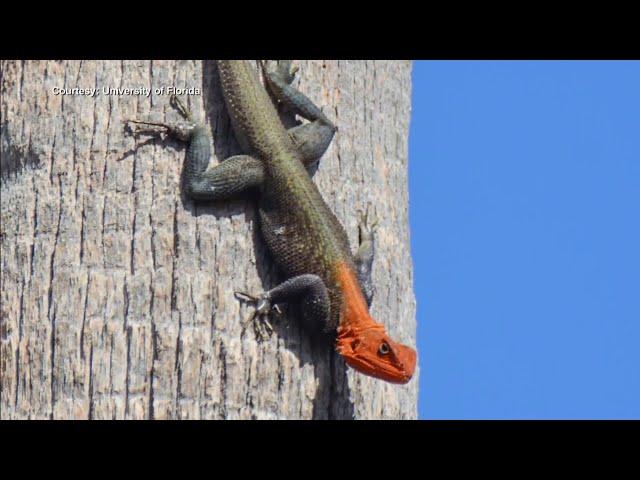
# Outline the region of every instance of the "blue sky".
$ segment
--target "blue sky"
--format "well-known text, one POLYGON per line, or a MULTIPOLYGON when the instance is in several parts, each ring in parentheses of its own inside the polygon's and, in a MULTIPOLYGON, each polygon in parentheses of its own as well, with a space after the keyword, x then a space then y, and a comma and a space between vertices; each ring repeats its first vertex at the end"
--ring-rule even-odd
POLYGON ((426 419, 606 419, 640 418, 640 62, 512 61, 418 61, 414 63, 409 168, 411 236, 418 315, 418 344, 421 366, 419 416, 426 419))

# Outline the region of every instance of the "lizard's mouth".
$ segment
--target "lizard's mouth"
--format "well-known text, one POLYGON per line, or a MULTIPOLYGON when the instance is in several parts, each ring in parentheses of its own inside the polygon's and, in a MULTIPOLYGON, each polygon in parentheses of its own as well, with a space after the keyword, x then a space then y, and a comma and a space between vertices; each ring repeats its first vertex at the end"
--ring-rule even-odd
POLYGON ((413 369, 409 370, 404 365, 398 366, 382 365, 376 362, 369 361, 367 358, 359 356, 345 356, 345 361, 349 366, 366 375, 374 377, 391 383, 404 384, 408 383, 411 379, 413 375, 413 369))
POLYGON ((404 384, 410 381, 415 371, 416 359, 417 355, 415 350, 402 344, 397 344, 393 343, 392 351, 387 356, 381 356, 376 352, 361 348, 357 341, 353 342, 339 342, 337 346, 337 351, 344 357, 346 362, 349 366, 362 373, 391 383, 404 384))

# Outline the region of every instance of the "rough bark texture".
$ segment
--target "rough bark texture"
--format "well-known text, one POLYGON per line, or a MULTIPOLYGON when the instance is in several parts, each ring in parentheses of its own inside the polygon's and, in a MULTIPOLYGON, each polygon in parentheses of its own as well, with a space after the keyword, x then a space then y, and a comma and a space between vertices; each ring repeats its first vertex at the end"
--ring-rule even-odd
MULTIPOLYGON (((190 108, 213 132, 214 163, 240 152, 224 108, 213 61, 3 61, 0 82, 2 176, 1 237, 2 244, 1 379, 1 418, 138 418, 292 418, 416 418, 418 375, 406 386, 391 385, 348 370, 335 352, 316 344, 289 314, 280 320, 273 336, 259 343, 251 327, 243 333, 240 325, 250 310, 232 296, 235 289, 257 292, 275 285, 279 278, 254 227, 256 210, 250 198, 227 203, 195 204, 182 194, 181 180, 184 146, 172 140, 127 135, 121 121, 130 118, 178 120, 167 95, 53 95, 53 87, 198 87, 202 94, 187 97, 190 108)), ((314 177, 324 197, 344 225, 355 248, 357 241, 357 211, 369 204, 380 220, 373 274, 377 290, 371 312, 399 340, 415 346, 415 314, 408 226, 407 140, 410 111, 410 61, 301 61, 298 86, 334 120, 340 129, 314 177)))

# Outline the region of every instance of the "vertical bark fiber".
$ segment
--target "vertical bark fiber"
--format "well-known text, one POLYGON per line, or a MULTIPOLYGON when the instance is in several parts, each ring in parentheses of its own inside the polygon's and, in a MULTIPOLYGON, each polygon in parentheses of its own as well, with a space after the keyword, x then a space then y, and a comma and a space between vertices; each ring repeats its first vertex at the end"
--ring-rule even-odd
MULTIPOLYGON (((293 318, 282 317, 273 336, 259 343, 252 328, 240 330, 249 310, 234 298, 233 290, 259 291, 274 286, 279 278, 254 227, 256 210, 250 198, 226 203, 195 204, 183 195, 180 180, 185 147, 173 140, 127 135, 122 120, 132 118, 175 121, 179 116, 169 105, 169 95, 53 95, 52 88, 198 87, 202 94, 187 97, 188 106, 213 132, 214 163, 240 152, 224 108, 213 61, 2 61, 0 76, 0 135, 2 160, 1 247, 1 418, 113 418, 117 419, 168 418, 416 418, 418 375, 406 386, 391 385, 348 370, 336 353, 314 343, 293 318)), ((416 326, 408 227, 407 141, 410 110, 410 61, 301 61, 298 84, 340 127, 314 178, 323 196, 345 226, 354 247, 357 242, 357 210, 369 205, 380 220, 373 274, 377 290, 371 312, 398 339, 414 346, 416 326)))

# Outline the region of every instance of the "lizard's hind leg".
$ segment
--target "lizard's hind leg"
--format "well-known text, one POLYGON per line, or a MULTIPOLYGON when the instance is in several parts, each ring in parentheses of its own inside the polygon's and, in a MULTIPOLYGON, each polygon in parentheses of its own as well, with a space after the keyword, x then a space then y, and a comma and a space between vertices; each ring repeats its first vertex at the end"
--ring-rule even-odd
MULTIPOLYGON (((248 155, 238 155, 228 158, 215 167, 209 167, 210 155, 210 136, 203 126, 197 125, 188 147, 185 168, 186 190, 188 195, 192 198, 199 200, 225 200, 236 196, 261 185, 264 175, 264 167, 260 161, 248 155)), ((193 122, 193 116, 177 96, 172 95, 171 103, 187 121, 193 122)))
POLYGON ((284 61, 274 70, 267 70, 263 63, 261 63, 267 86, 272 94, 281 102, 297 114, 310 121, 317 121, 321 122, 335 131, 336 127, 324 114, 319 107, 314 104, 308 97, 291 85, 297 70, 290 67, 291 61, 284 61))
POLYGON ((288 130, 289 135, 303 157, 303 162, 307 168, 317 162, 327 149, 332 140, 337 128, 309 98, 291 85, 298 67, 291 68, 291 61, 279 61, 275 70, 267 70, 263 62, 261 64, 267 87, 274 97, 282 104, 293 112, 310 121, 310 123, 298 125, 288 130))
POLYGON ((185 189, 188 196, 198 200, 223 200, 231 198, 261 185, 264 175, 264 167, 260 161, 248 155, 239 155, 228 158, 215 167, 208 167, 211 158, 210 135, 206 127, 194 121, 192 114, 177 96, 171 95, 170 104, 178 111, 185 121, 170 124, 133 120, 126 121, 135 124, 146 125, 148 130, 151 126, 155 132, 166 132, 170 135, 188 144, 186 154, 184 170, 185 189))
POLYGON ((325 153, 333 138, 334 134, 333 130, 317 121, 303 124, 290 128, 288 132, 294 144, 302 157, 303 164, 308 169, 318 162, 322 155, 325 153))
POLYGON ((264 176, 264 167, 260 161, 248 155, 237 155, 228 158, 216 166, 207 168, 203 171, 190 174, 187 171, 186 180, 187 192, 190 197, 200 200, 226 200, 242 194, 253 188, 257 188, 262 184, 264 176))

